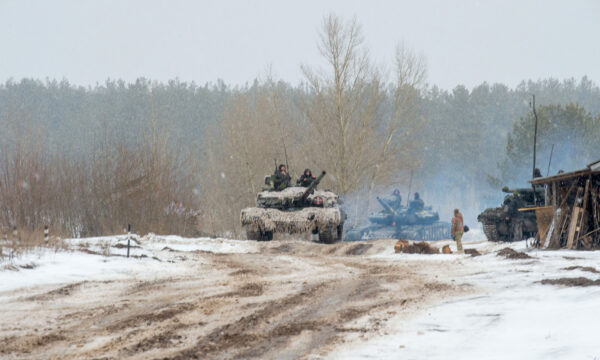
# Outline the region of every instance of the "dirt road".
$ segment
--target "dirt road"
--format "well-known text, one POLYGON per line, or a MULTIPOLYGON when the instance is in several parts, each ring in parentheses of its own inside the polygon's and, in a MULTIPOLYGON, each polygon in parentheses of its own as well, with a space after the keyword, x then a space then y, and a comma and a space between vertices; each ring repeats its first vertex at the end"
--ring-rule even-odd
POLYGON ((133 276, 125 280, 90 281, 32 288, 0 293, 2 316, 0 327, 0 359, 239 359, 319 359, 341 344, 387 333, 386 323, 391 318, 408 317, 442 299, 472 291, 471 287, 456 285, 450 279, 459 271, 455 261, 426 260, 408 265, 399 258, 376 258, 369 256, 393 248, 393 241, 380 240, 367 243, 346 243, 326 245, 297 241, 260 243, 257 253, 231 254, 165 249, 155 255, 161 260, 161 254, 177 255, 190 271, 179 275, 166 271, 171 264, 165 261, 165 275, 157 274, 153 281, 142 281, 133 276))

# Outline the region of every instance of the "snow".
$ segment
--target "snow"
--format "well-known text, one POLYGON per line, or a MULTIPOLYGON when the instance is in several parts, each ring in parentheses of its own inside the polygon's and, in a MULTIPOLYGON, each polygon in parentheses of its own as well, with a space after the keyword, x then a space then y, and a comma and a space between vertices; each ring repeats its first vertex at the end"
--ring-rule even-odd
MULTIPOLYGON (((508 246, 480 241, 476 233, 466 240, 464 247, 490 251, 487 255, 471 258, 458 256, 467 274, 455 279, 445 279, 458 284, 470 284, 484 290, 475 294, 449 300, 430 308, 410 319, 391 319, 392 334, 372 338, 365 342, 345 346, 329 357, 337 359, 511 359, 600 359, 600 346, 596 339, 600 329, 600 287, 565 287, 540 284, 540 280, 567 277, 584 277, 594 280, 600 278, 599 274, 578 270, 564 270, 570 266, 595 267, 600 261, 600 252, 588 252, 567 250, 549 251, 528 248, 525 241, 509 245, 512 249, 525 252, 534 259, 510 260, 496 255, 495 251, 508 246)), ((427 255, 410 255, 399 254, 404 262, 421 261, 427 255)), ((443 274, 437 274, 443 280, 443 274)), ((456 256, 446 256, 451 259, 456 256)))
POLYGON ((99 280, 128 278, 135 274, 152 274, 161 270, 162 266, 160 262, 147 258, 139 259, 120 257, 108 257, 76 252, 61 251, 57 252, 49 251, 37 251, 26 255, 12 262, 19 270, 8 270, 0 271, 0 291, 5 291, 32 286, 91 280, 99 280), (19 266, 34 265, 34 269, 24 269, 19 266))
POLYGON ((64 241, 72 247, 71 251, 62 250, 36 249, 13 259, 0 258, 0 292, 35 286, 89 280, 115 280, 135 277, 141 279, 154 279, 157 274, 164 275, 168 273, 176 274, 193 271, 182 263, 185 259, 185 252, 198 251, 217 253, 250 253, 258 251, 257 244, 253 242, 223 239, 199 238, 184 238, 177 236, 161 236, 150 234, 143 237, 132 235, 130 241, 130 258, 126 258, 127 250, 127 235, 74 239, 68 239, 64 241))
MULTIPOLYGON (((568 277, 585 277, 593 280, 600 279, 600 274, 579 270, 564 270, 570 266, 595 267, 600 263, 600 252, 563 250, 552 251, 529 248, 525 241, 509 244, 487 242, 479 229, 473 229, 463 237, 464 248, 474 248, 485 254, 481 256, 396 254, 391 247, 368 257, 376 259, 389 259, 418 264, 429 261, 455 262, 459 272, 435 274, 440 281, 458 285, 469 284, 473 291, 466 295, 448 299, 409 316, 398 315, 389 319, 387 333, 363 340, 348 341, 326 357, 336 359, 561 359, 600 359, 600 347, 596 338, 600 331, 600 287, 565 287, 541 284, 540 280, 568 277), (531 255, 532 259, 511 260, 496 255, 496 251, 508 246, 531 255)), ((29 252, 16 259, 0 259, 0 293, 34 286, 93 280, 114 280, 131 278, 151 280, 159 276, 193 273, 194 267, 186 264, 186 252, 197 252, 202 262, 202 252, 225 253, 254 253, 260 251, 261 243, 235 240, 202 238, 193 239, 150 234, 143 237, 131 236, 130 258, 125 257, 127 240, 126 235, 92 238, 64 240, 71 245, 71 251, 39 249, 29 252)), ((433 244, 440 247, 448 243, 455 251, 455 243, 451 241, 438 241, 433 244)))

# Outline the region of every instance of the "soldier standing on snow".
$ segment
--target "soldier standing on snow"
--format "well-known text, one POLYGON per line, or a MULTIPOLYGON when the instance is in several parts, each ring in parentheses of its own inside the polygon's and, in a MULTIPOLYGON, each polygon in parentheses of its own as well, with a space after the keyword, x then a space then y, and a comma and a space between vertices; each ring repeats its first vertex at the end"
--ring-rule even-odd
POLYGON ((272 179, 274 190, 280 191, 286 189, 284 188, 290 187, 291 178, 287 172, 286 165, 283 164, 279 165, 278 170, 272 175, 272 179))
POLYGON ((297 181, 297 185, 304 187, 309 187, 313 182, 316 178, 312 174, 311 170, 307 168, 297 181))
POLYGON ((462 214, 460 213, 458 209, 454 209, 454 216, 451 221, 452 225, 451 230, 451 234, 452 238, 456 241, 457 247, 457 252, 462 253, 463 251, 462 242, 462 238, 464 230, 464 223, 462 214))

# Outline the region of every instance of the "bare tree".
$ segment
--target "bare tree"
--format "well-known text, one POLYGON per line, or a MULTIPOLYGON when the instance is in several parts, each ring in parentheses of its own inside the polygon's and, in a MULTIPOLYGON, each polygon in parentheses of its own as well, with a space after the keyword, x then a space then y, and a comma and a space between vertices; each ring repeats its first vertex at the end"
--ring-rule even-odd
POLYGON ((284 89, 278 88, 278 84, 269 78, 262 83, 256 83, 252 88, 236 91, 226 105, 219 125, 208 132, 205 141, 206 151, 209 155, 203 172, 209 174, 207 179, 201 179, 204 200, 210 210, 209 219, 211 232, 222 233, 233 230, 233 235, 240 235, 239 213, 242 208, 253 205, 256 194, 263 185, 264 175, 273 171, 273 160, 284 162, 285 154, 289 152, 289 161, 296 164, 300 159, 296 147, 298 143, 297 134, 290 131, 291 119, 289 114, 292 104, 287 103, 283 93, 284 89))
POLYGON ((372 168, 374 158, 371 149, 377 137, 377 132, 381 119, 379 109, 384 95, 378 72, 370 63, 367 51, 363 47, 363 39, 360 25, 354 19, 346 23, 340 18, 332 14, 324 18, 319 37, 319 51, 328 64, 328 69, 314 70, 306 66, 302 67, 310 88, 309 100, 303 105, 307 118, 319 140, 312 149, 312 156, 320 159, 321 168, 329 168, 334 182, 334 189, 341 193, 346 193, 357 189, 364 178, 365 172, 372 168))
POLYGON ((395 82, 391 86, 389 92, 393 101, 393 110, 391 114, 391 118, 387 120, 383 137, 375 165, 370 177, 367 202, 371 200, 373 190, 378 182, 389 183, 395 180, 389 177, 397 176, 399 170, 413 169, 418 166, 420 161, 417 150, 421 144, 420 137, 415 136, 422 123, 418 110, 418 101, 421 95, 421 90, 425 84, 427 71, 424 57, 416 55, 413 51, 401 43, 396 47, 395 60, 395 82), (391 163, 397 166, 385 166, 391 163))

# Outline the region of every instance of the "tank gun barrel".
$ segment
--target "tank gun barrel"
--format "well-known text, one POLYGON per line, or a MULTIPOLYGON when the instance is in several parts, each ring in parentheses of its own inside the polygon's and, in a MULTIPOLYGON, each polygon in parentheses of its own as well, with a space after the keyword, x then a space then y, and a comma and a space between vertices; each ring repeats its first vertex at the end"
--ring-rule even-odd
POLYGON ((310 185, 302 195, 302 202, 305 202, 308 197, 315 189, 326 174, 326 171, 322 171, 322 172, 310 185))
POLYGON ((376 198, 379 203, 381 204, 384 209, 392 214, 393 214, 394 218, 398 216, 395 210, 388 204, 382 199, 378 196, 376 198))
MULTIPOLYGON (((506 186, 502 188, 502 192, 512 194, 517 193, 523 195, 532 195, 534 191, 532 188, 521 188, 511 189, 506 186)), ((539 193, 544 191, 535 189, 536 193, 539 193)))

